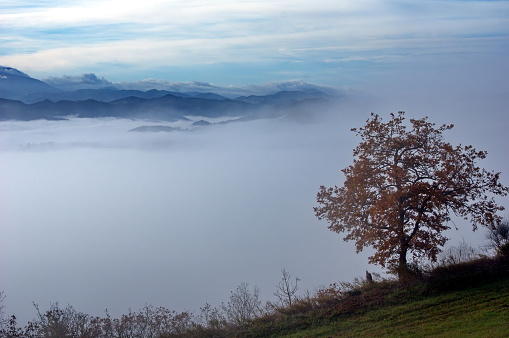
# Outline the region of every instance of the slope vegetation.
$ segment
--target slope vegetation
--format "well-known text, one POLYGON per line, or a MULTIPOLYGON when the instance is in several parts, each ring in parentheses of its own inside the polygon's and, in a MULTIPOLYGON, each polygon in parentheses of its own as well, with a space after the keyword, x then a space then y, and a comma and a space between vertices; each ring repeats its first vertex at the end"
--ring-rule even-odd
POLYGON ((316 296, 300 299, 290 307, 280 308, 270 315, 257 319, 249 326, 238 332, 237 336, 256 337, 340 337, 408 336, 447 336, 459 337, 470 336, 493 337, 509 337, 509 263, 507 258, 500 256, 494 259, 484 258, 464 263, 438 268, 427 274, 422 274, 404 282, 387 280, 371 283, 364 281, 339 285, 334 284, 328 289, 319 291, 316 296))

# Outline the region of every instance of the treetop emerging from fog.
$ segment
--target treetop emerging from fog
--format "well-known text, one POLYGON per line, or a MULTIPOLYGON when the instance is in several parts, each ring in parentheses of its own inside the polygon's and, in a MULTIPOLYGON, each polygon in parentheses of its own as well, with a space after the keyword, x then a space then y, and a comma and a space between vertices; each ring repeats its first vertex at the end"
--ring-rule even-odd
POLYGON ((435 261, 447 239, 442 233, 449 228, 452 213, 471 222, 475 231, 479 225, 494 227, 502 221, 497 212, 505 209, 494 202, 493 195, 506 196, 509 190, 498 181, 500 173, 487 171, 477 165, 477 161, 486 158, 487 151, 477 151, 471 146, 454 146, 444 141, 443 132, 452 129, 453 125, 443 125, 437 128, 425 118, 410 120, 410 129, 405 124, 405 112, 397 112, 385 123, 378 114, 373 114, 364 127, 351 129, 361 138, 361 142, 353 151, 354 159, 353 164, 342 170, 346 177, 343 187, 321 187, 317 195, 318 207, 314 208, 317 217, 328 221, 330 230, 338 233, 346 232, 345 241, 354 240, 358 252, 371 245, 376 251, 370 258, 370 262, 394 268, 400 276, 408 271, 407 252, 414 258, 424 257, 435 261))

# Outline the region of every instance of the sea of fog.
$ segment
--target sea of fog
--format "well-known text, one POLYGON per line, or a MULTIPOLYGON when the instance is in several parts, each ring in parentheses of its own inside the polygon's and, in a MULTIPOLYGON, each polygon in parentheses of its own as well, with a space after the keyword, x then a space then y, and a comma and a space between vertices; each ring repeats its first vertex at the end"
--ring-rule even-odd
MULTIPOLYGON (((381 272, 380 268, 366 264, 369 250, 356 255, 353 244, 343 242, 340 236, 327 230, 327 224, 317 220, 313 213, 319 185, 342 184, 343 176, 340 170, 351 163, 353 150, 358 140, 349 128, 360 126, 369 116, 370 109, 356 112, 339 111, 311 123, 299 123, 281 120, 262 120, 194 128, 187 122, 168 124, 136 120, 104 119, 73 119, 62 121, 0 122, 0 215, 0 286, 6 296, 4 302, 6 315, 15 314, 22 323, 37 316, 32 302, 37 303, 43 311, 54 301, 92 315, 103 316, 106 309, 114 317, 149 304, 179 311, 188 310, 195 312, 206 303, 216 306, 227 301, 231 291, 243 282, 260 287, 263 301, 271 300, 283 268, 301 280, 299 293, 338 281, 350 281, 367 270, 381 272), (128 132, 142 125, 167 125, 189 130, 152 133, 128 132)), ((471 124, 462 122, 451 138, 461 141, 482 123, 474 117, 471 124)), ((451 245, 464 239, 478 243, 481 235, 467 232, 452 232, 451 245)), ((445 116, 437 112, 433 117, 437 123, 449 123, 459 115, 445 116)), ((508 168, 504 159, 490 161, 498 172, 508 168)), ((484 137, 498 137, 496 128, 475 138, 482 143, 484 137)), ((505 151, 494 142, 490 150, 500 154, 505 151)))

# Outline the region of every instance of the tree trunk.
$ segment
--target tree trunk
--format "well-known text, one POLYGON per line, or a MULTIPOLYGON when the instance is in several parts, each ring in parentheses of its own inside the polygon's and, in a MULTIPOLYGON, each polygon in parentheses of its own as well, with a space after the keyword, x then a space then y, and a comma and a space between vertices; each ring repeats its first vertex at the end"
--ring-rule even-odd
POLYGON ((398 280, 403 281, 409 277, 410 271, 407 264, 407 257, 408 245, 402 240, 400 245, 399 256, 397 271, 398 275, 398 280))

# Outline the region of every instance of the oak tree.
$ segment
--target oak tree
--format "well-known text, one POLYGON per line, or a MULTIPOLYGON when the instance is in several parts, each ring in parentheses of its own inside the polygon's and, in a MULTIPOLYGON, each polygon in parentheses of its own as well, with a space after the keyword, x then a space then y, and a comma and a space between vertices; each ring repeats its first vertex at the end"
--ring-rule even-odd
POLYGON ((447 239, 443 233, 450 228, 451 215, 455 215, 471 222, 474 232, 479 225, 495 228, 502 220, 496 213, 503 210, 492 198, 496 195, 506 196, 509 190, 499 182, 500 173, 485 170, 477 165, 477 161, 486 158, 487 151, 477 151, 471 146, 454 146, 444 141, 443 132, 452 129, 454 125, 442 125, 437 127, 426 118, 412 119, 406 126, 404 112, 399 111, 385 123, 378 114, 372 114, 364 127, 351 129, 362 141, 353 151, 354 163, 341 171, 347 176, 343 186, 326 187, 321 186, 317 195, 318 207, 313 208, 317 217, 328 221, 330 230, 339 233, 346 233, 344 241, 355 241, 357 253, 366 247, 373 247, 376 252, 369 258, 369 262, 394 269, 401 277, 408 272, 408 254, 414 259, 423 257, 435 261, 447 239))

